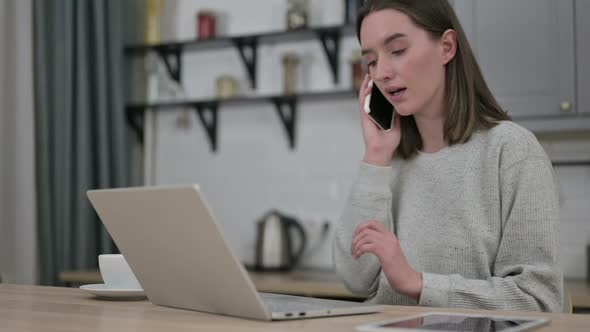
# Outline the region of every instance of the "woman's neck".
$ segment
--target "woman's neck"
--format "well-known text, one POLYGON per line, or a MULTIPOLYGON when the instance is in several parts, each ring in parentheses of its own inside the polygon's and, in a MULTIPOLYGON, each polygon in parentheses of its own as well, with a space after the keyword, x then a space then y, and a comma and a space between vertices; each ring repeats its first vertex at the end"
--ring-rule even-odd
POLYGON ((444 128, 445 126, 445 111, 444 94, 445 88, 443 83, 435 92, 434 95, 421 111, 414 114, 414 119, 422 140, 422 152, 433 153, 440 151, 448 146, 445 136, 444 128))
POLYGON ((442 115, 434 117, 423 116, 415 114, 414 116, 416 124, 422 139, 422 152, 429 153, 434 153, 448 146, 448 145, 444 137, 444 123, 445 119, 442 115))
POLYGON ((447 142, 444 136, 444 129, 445 117, 442 88, 440 89, 429 105, 427 105, 423 111, 414 114, 414 118, 422 140, 422 152, 430 153, 434 153, 448 146, 447 142))

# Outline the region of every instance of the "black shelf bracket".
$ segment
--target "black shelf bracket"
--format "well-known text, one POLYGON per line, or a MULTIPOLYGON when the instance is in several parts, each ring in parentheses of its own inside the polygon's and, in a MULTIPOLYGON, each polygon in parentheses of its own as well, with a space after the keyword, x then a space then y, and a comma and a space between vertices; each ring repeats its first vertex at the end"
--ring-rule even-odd
POLYGON ((322 29, 317 31, 319 37, 325 54, 331 69, 333 77, 333 80, 335 84, 339 82, 339 57, 341 30, 339 29, 322 29))
POLYGON ((256 90, 257 82, 257 77, 256 72, 257 64, 258 42, 258 37, 241 37, 239 38, 234 38, 232 39, 239 52, 241 58, 246 68, 248 76, 250 80, 251 88, 256 90))
POLYGON ((143 145, 144 133, 143 127, 144 125, 144 114, 145 110, 142 108, 137 108, 133 107, 128 109, 126 113, 127 120, 129 125, 136 135, 139 143, 143 145))
POLYGON ((218 102, 205 102, 201 103, 197 103, 193 104, 203 128, 204 128, 209 139, 210 147, 213 152, 217 151, 217 139, 218 117, 218 102), (204 113, 208 111, 210 113, 210 117, 211 118, 207 119, 204 113))
POLYGON ((181 80, 182 62, 181 58, 182 54, 182 46, 178 45, 173 46, 168 46, 164 48, 156 48, 157 52, 164 62, 169 74, 177 83, 181 84, 181 80))
POLYGON ((289 142, 289 146, 292 151, 295 147, 295 127, 297 111, 297 96, 286 96, 284 97, 279 97, 271 98, 272 103, 274 104, 277 112, 280 118, 287 135, 289 142), (289 109, 285 109, 286 106, 289 109))

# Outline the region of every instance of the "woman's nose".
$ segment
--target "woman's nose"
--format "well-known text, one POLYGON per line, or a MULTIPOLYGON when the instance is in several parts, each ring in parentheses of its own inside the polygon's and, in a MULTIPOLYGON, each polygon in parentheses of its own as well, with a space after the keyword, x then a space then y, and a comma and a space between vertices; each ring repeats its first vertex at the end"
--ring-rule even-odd
POLYGON ((386 61, 379 61, 376 66, 374 78, 375 79, 379 81, 388 81, 392 79, 395 74, 394 73, 394 68, 386 61))

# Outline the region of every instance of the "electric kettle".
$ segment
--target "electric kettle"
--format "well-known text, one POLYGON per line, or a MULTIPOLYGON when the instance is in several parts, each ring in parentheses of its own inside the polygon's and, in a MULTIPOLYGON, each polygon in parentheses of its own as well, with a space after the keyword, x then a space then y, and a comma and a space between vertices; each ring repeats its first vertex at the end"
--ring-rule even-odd
POLYGON ((307 239, 305 231, 303 227, 296 219, 281 213, 274 209, 263 216, 257 223, 256 258, 255 268, 258 270, 277 271, 287 271, 294 268, 305 250, 307 239), (298 248, 295 248, 295 235, 299 236, 298 248))

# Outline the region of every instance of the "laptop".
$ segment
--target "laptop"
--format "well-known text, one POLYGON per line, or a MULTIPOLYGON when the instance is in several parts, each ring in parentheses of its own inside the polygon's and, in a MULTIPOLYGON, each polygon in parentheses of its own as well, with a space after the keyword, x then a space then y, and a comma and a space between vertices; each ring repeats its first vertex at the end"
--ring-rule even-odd
POLYGON ((258 292, 245 269, 224 238, 220 228, 197 185, 185 186, 145 187, 116 189, 92 190, 87 192, 88 197, 106 228, 138 279, 150 301, 158 305, 259 320, 285 320, 318 317, 373 313, 382 311, 383 307, 355 302, 322 299, 258 292))

